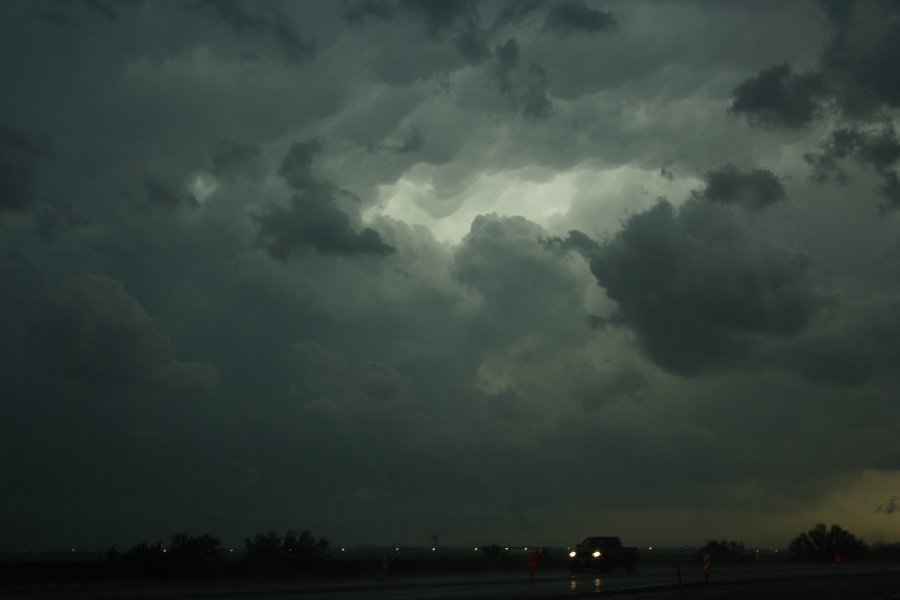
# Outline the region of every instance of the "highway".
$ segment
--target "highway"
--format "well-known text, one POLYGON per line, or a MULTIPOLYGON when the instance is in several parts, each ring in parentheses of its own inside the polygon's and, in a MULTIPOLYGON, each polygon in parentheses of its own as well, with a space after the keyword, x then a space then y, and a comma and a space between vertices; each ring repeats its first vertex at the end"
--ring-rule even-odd
MULTIPOLYGON (((571 574, 562 569, 538 572, 533 582, 524 570, 522 576, 507 573, 490 575, 460 575, 443 577, 308 583, 300 582, 216 582, 174 585, 170 584, 93 586, 13 586, 0 589, 2 597, 41 600, 125 598, 158 599, 193 598, 241 600, 280 599, 310 600, 314 599, 345 600, 362 597, 376 600, 399 599, 482 599, 486 600, 571 598, 631 596, 677 590, 677 577, 675 567, 648 566, 633 574, 618 572, 606 574, 571 574)), ((802 580, 828 581, 845 580, 850 583, 882 574, 890 574, 900 580, 900 564, 885 564, 842 565, 839 569, 829 565, 794 565, 723 567, 713 569, 710 584, 705 584, 700 569, 693 565, 682 570, 682 580, 686 590, 710 589, 718 586, 750 582, 786 582, 802 580)))

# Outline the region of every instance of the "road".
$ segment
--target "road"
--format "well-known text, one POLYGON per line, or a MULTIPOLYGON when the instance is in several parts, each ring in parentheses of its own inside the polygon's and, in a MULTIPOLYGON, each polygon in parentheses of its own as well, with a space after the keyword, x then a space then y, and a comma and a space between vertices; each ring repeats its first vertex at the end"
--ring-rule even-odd
MULTIPOLYGON (((158 585, 143 587, 132 585, 102 586, 27 586, 0 588, 0 596, 33 600, 103 599, 108 598, 173 599, 178 598, 246 600, 270 599, 275 600, 312 600, 316 599, 341 600, 362 598, 377 600, 398 599, 426 599, 430 600, 473 599, 495 600, 510 599, 541 599, 625 596, 654 591, 677 590, 677 577, 675 567, 644 567, 636 573, 584 574, 572 575, 563 570, 539 572, 532 582, 525 572, 522 577, 508 574, 486 575, 463 575, 434 578, 413 578, 397 580, 317 583, 253 583, 249 582, 194 584, 176 586, 158 585)), ((900 577, 900 564, 889 565, 844 565, 839 569, 826 565, 791 565, 714 568, 710 586, 704 584, 701 572, 694 566, 686 567, 681 577, 687 590, 742 582, 785 582, 801 580, 848 580, 887 573, 900 577)))

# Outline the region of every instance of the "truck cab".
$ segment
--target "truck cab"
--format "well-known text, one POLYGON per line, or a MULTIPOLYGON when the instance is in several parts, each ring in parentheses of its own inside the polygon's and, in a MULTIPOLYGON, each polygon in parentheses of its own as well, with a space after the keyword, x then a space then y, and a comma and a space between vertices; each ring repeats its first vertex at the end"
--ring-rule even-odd
POLYGON ((610 536, 592 536, 586 538, 569 552, 569 562, 571 570, 590 569, 607 571, 617 567, 623 567, 629 572, 633 572, 636 566, 638 554, 637 548, 624 547, 618 537, 610 536))

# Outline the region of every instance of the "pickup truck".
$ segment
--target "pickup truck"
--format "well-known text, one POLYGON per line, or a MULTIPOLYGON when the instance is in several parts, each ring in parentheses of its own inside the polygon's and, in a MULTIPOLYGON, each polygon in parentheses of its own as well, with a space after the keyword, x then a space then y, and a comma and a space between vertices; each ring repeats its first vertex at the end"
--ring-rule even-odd
POLYGON ((633 547, 623 547, 618 537, 600 536, 587 537, 568 553, 570 567, 572 571, 586 568, 607 571, 617 567, 624 567, 629 573, 635 570, 638 557, 638 549, 633 547))

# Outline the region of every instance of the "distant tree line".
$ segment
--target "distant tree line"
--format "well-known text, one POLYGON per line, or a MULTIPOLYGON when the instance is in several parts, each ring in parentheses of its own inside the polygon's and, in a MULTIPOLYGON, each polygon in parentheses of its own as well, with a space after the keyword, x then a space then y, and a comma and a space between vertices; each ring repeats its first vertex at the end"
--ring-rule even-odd
MULTIPOLYGON (((329 569, 327 564, 332 557, 328 539, 315 537, 308 531, 288 531, 283 535, 270 531, 244 539, 244 552, 237 561, 222 545, 219 539, 208 534, 193 536, 183 532, 172 535, 166 545, 162 541, 139 543, 124 551, 112 546, 106 553, 107 560, 117 569, 125 573, 155 576, 184 576, 213 575, 225 572, 224 565, 228 562, 227 572, 271 574, 311 573, 329 569)), ((842 561, 869 560, 900 561, 900 543, 876 543, 870 546, 864 540, 835 524, 818 523, 812 529, 799 533, 788 545, 789 555, 799 560, 832 561, 839 554, 842 561)), ((706 554, 710 555, 714 564, 731 564, 748 563, 754 561, 754 551, 747 549, 742 541, 724 540, 708 540, 696 555, 701 559, 706 554)), ((480 561, 499 566, 506 554, 501 547, 495 544, 480 546, 480 561)))
MULTIPOLYGON (((221 571, 228 554, 218 538, 207 534, 195 536, 183 532, 171 535, 168 546, 161 541, 149 543, 143 541, 124 551, 114 546, 107 550, 106 557, 109 562, 127 573, 155 576, 186 576, 213 575, 221 571)), ((245 540, 246 560, 251 570, 268 573, 306 572, 317 569, 330 558, 329 543, 325 538, 316 538, 308 531, 299 532, 289 531, 283 536, 271 531, 245 540)))
POLYGON ((833 523, 829 528, 823 523, 817 523, 814 528, 801 533, 790 542, 789 551, 795 556, 811 560, 833 560, 836 555, 840 555, 841 559, 858 559, 867 557, 871 551, 868 545, 861 539, 833 523))
MULTIPOLYGON (((788 551, 791 556, 799 560, 834 562, 836 554, 840 556, 841 561, 849 560, 853 561, 866 559, 884 561, 900 561, 900 543, 876 543, 870 546, 864 540, 835 524, 828 526, 824 523, 818 523, 812 529, 800 533, 789 542, 788 551)), ((754 561, 754 552, 747 550, 742 542, 727 540, 708 540, 697 554, 699 560, 709 553, 714 564, 733 564, 754 561)))
POLYGON ((730 540, 708 540, 705 544, 697 553, 700 560, 707 554, 711 556, 711 560, 716 564, 733 564, 750 561, 750 555, 747 551, 743 543, 730 540))

